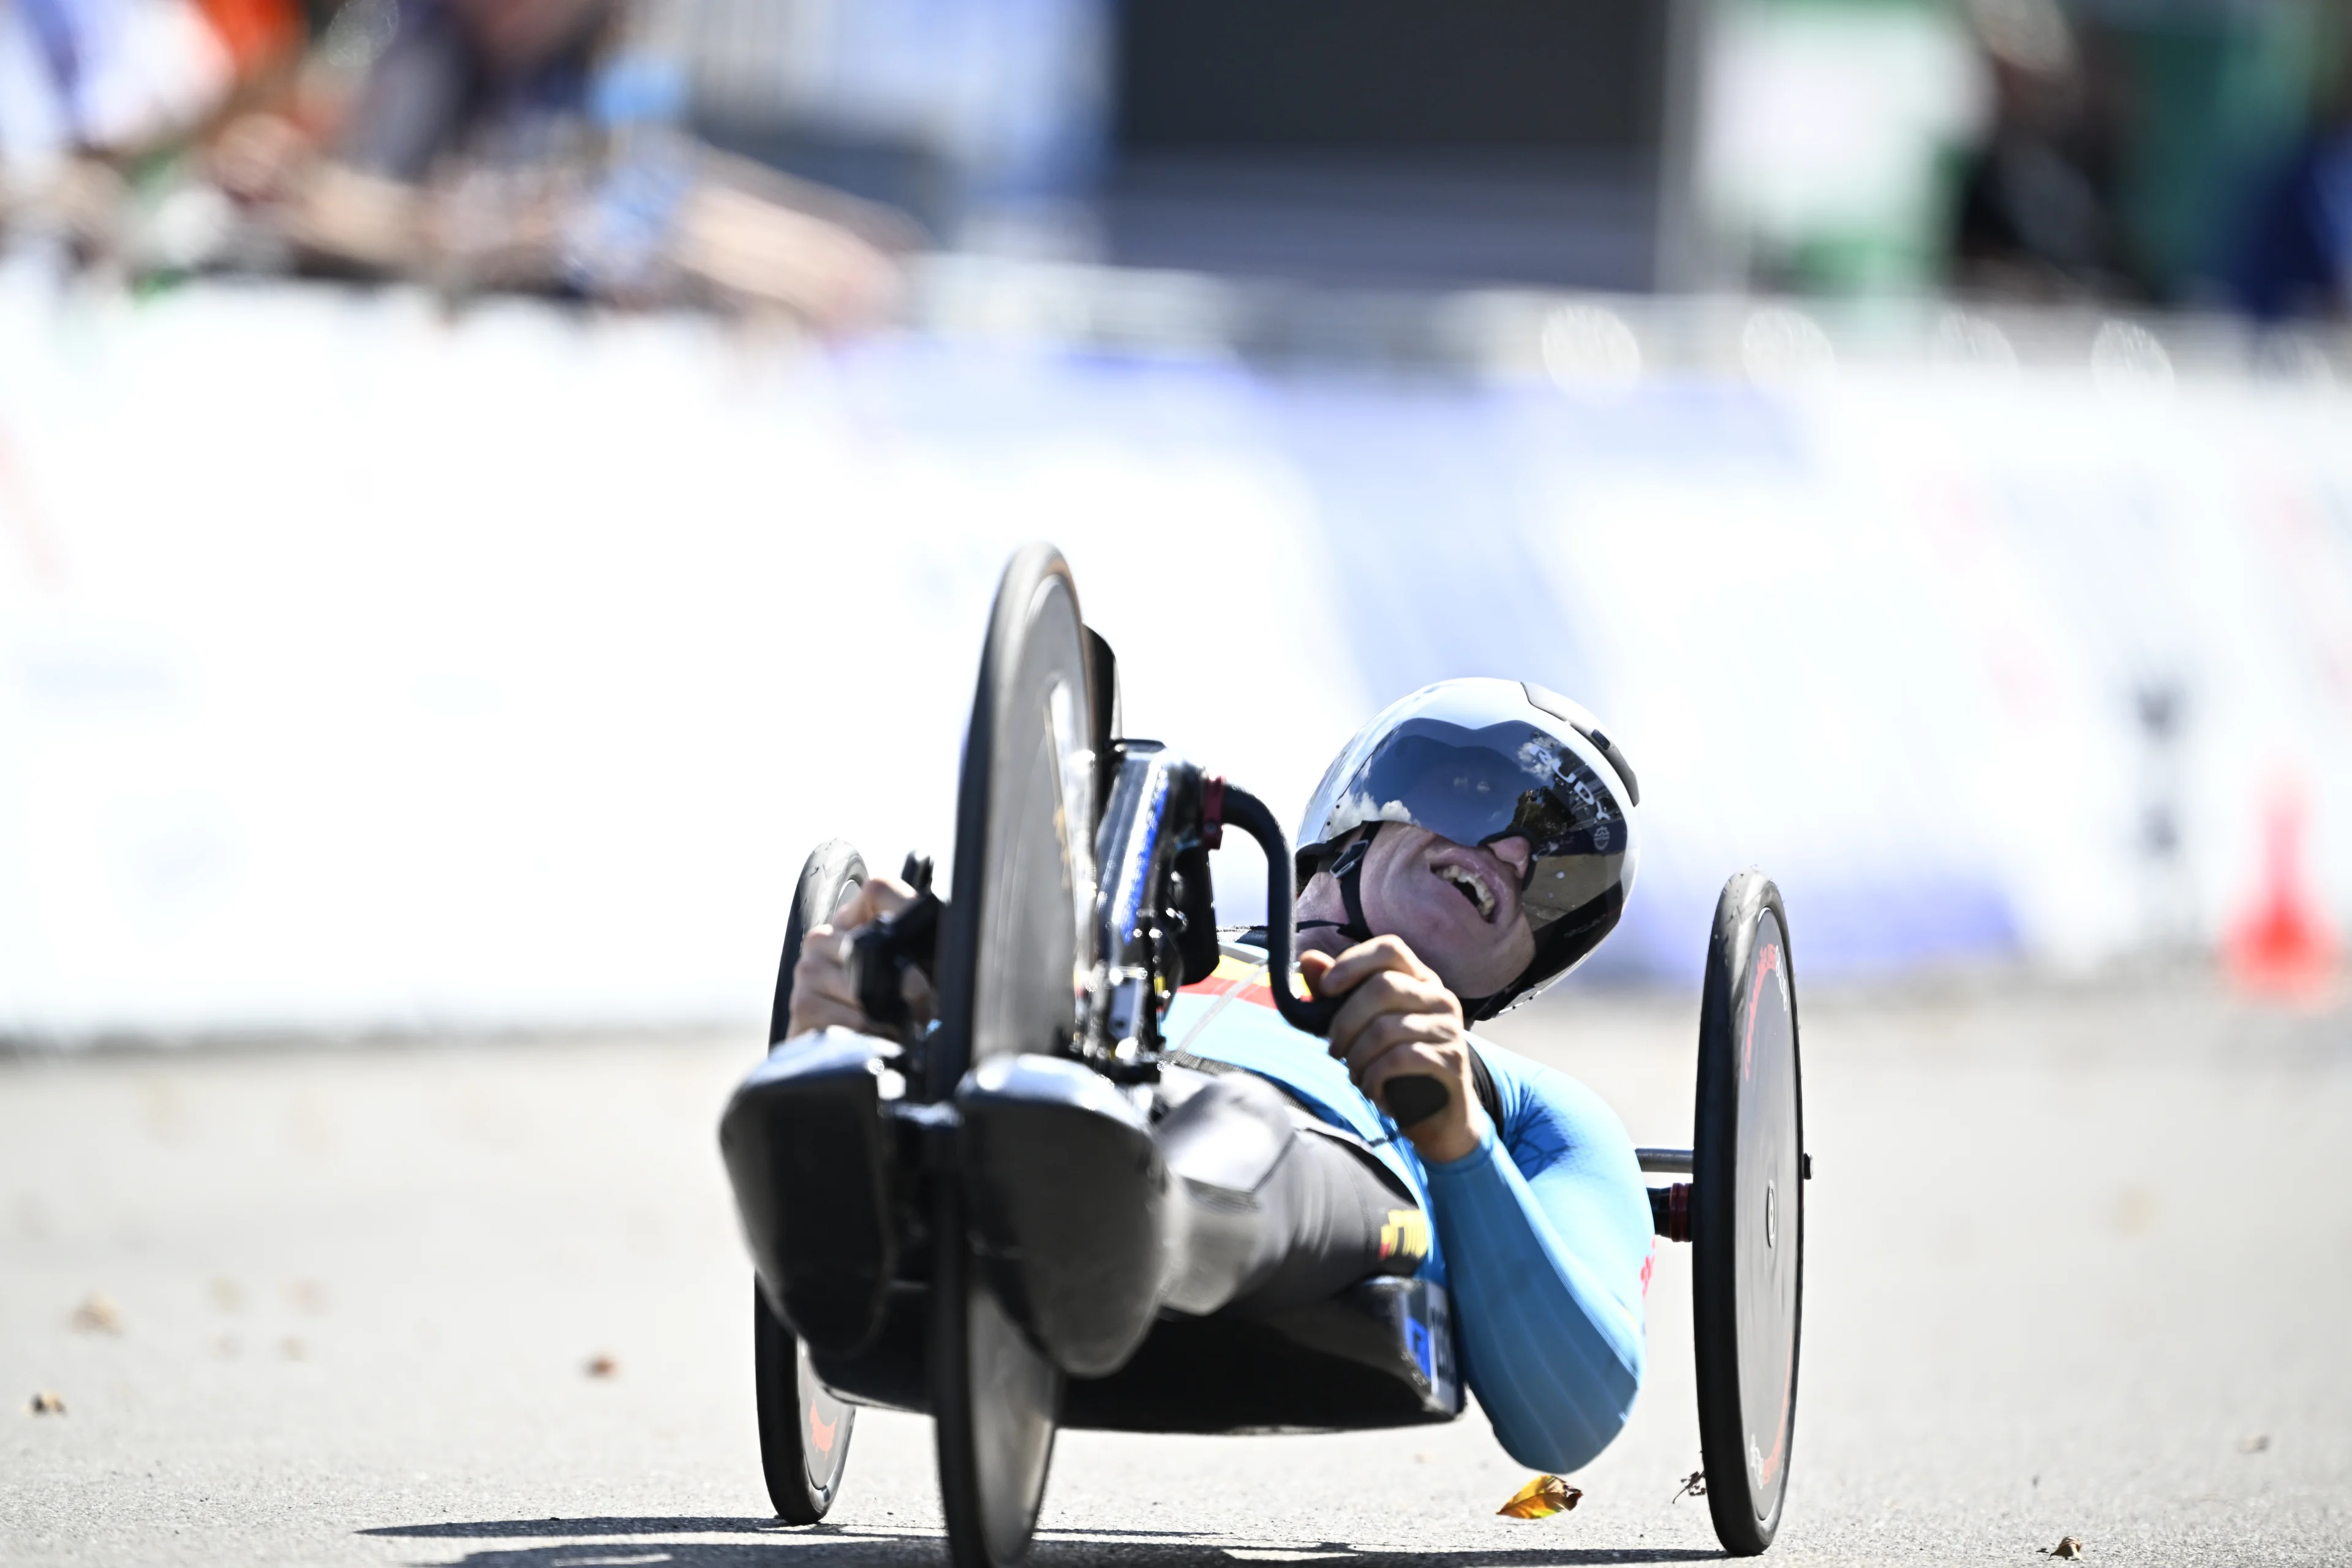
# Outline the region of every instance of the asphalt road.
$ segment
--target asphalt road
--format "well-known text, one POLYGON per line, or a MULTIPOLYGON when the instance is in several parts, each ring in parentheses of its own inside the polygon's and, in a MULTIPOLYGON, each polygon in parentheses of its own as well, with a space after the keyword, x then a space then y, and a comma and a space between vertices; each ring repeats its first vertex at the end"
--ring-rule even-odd
MULTIPOLYGON (((754 1457, 747 1281, 711 1138, 717 1110, 754 1042, 707 1037, 99 1054, 0 1059, 0 1554, 10 1563, 462 1563, 470 1568, 932 1563, 941 1560, 927 1423, 881 1413, 862 1418, 834 1525, 794 1532, 768 1518, 754 1457), (37 1389, 62 1396, 63 1414, 30 1414, 37 1389)), ((1777 1562, 2032 1563, 2067 1533, 2098 1563, 2347 1563, 2352 1547, 2352 1012, 2263 1012, 2181 982, 2143 989, 1808 1001, 1811 1273, 1792 1498, 1777 1562)), ((1651 1293, 1652 1378, 1627 1433, 1584 1473, 1580 1509, 1539 1522, 1494 1517, 1527 1473, 1502 1455, 1475 1413, 1448 1427, 1339 1437, 1176 1438, 1066 1435, 1057 1450, 1037 1562, 1163 1565, 1316 1560, 1464 1568, 1700 1561, 1717 1552, 1703 1504, 1670 1500, 1696 1458, 1685 1256, 1668 1251, 1651 1293)), ((1498 1032, 1601 1088, 1647 1142, 1688 1135, 1692 1006, 1584 1000, 1546 1005, 1498 1032)))

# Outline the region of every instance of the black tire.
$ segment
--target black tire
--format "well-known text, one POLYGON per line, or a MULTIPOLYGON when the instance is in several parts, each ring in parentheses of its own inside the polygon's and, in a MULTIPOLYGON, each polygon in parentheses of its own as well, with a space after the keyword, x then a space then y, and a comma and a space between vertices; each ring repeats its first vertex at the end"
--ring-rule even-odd
MULTIPOLYGON (((1052 547, 1035 543, 1016 553, 1001 580, 981 667, 960 781, 953 881, 940 942, 940 1026, 931 1037, 927 1094, 945 1100, 971 1067, 992 1055, 1064 1049, 1075 1030, 1074 977, 1092 962, 1094 780, 1091 735, 1104 727, 1089 687, 1089 648, 1068 567, 1052 547)), ((1025 1556, 1041 1504, 1061 1394, 1061 1374, 1004 1313, 973 1255, 955 1181, 936 1183, 929 1381, 950 1558, 961 1568, 1005 1568, 1025 1556)))
POLYGON ((822 1520, 839 1493, 857 1408, 835 1396, 817 1379, 804 1348, 768 1305, 756 1283, 753 1290, 757 1408, 763 1474, 770 1499, 780 1519, 793 1525, 812 1525, 822 1520))
MULTIPOLYGON (((768 1493, 778 1516, 793 1525, 814 1524, 823 1518, 838 1494, 855 1422, 856 1407, 837 1398, 818 1381, 800 1342, 771 1309, 754 1283, 755 1387, 762 1468, 768 1493)), ((828 921, 840 904, 867 879, 860 853, 843 840, 820 845, 807 858, 796 888, 777 975, 769 1034, 772 1046, 786 1037, 793 972, 807 931, 828 921)))
POLYGON ((959 791, 951 900, 943 917, 939 945, 940 1028, 930 1042, 928 1098, 947 1099, 970 1068, 992 1054, 1063 1047, 1076 1027, 1072 974, 1091 957, 1095 794, 1089 732, 1094 726, 1086 636, 1069 569, 1051 545, 1031 544, 1014 555, 1000 582, 966 738, 959 791))
POLYGON ((929 1352, 931 1395, 950 1562, 958 1568, 1010 1568, 1026 1556, 1038 1516, 1050 1462, 1062 1393, 1062 1375, 1012 1321, 983 1279, 964 1233, 961 1194, 945 1183, 947 1190, 939 1209, 929 1352))
POLYGON ((1692 1200, 1693 1295, 1699 1419, 1709 1508, 1719 1541, 1732 1555, 1755 1555, 1769 1547, 1782 1519, 1794 1431, 1802 1300, 1804 1158, 1798 1019, 1783 903, 1774 884, 1752 870, 1732 878, 1719 900, 1710 947, 1702 1011, 1692 1200))
POLYGON ((768 1043, 772 1046, 787 1037, 793 972, 807 931, 828 921, 846 895, 862 887, 868 875, 860 852, 844 840, 835 839, 824 842, 809 854, 800 876, 788 921, 772 1005, 768 1043))

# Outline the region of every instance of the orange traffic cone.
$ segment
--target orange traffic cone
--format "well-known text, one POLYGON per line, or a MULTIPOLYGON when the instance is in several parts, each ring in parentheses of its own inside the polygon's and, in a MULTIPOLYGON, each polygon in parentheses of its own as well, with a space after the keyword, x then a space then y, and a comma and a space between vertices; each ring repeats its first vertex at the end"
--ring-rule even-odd
POLYGON ((2314 999, 2326 991, 2336 963, 2335 937, 2304 879, 2302 863, 2305 813, 2301 793, 2285 787, 2273 794, 2267 812, 2263 879, 2254 901, 2229 931, 2224 951, 2228 973, 2240 989, 2261 995, 2300 1000, 2314 999))

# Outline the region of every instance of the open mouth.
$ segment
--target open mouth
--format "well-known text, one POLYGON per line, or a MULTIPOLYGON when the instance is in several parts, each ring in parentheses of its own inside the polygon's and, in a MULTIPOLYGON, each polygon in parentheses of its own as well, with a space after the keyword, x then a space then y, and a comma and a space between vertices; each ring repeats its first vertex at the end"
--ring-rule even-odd
POLYGON ((1486 883, 1469 868, 1452 864, 1443 864, 1434 868, 1435 875, 1453 885, 1478 911, 1482 919, 1491 922, 1494 918, 1496 907, 1495 895, 1486 883))

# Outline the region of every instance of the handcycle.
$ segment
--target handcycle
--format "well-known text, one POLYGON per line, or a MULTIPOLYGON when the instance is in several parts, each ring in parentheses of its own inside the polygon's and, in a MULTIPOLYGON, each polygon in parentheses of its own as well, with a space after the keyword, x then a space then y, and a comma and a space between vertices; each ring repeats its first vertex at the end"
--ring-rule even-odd
MULTIPOLYGON (((1164 1069, 1160 1013, 1181 984, 1213 973, 1220 957, 1208 857, 1230 827, 1256 841, 1267 862, 1265 957, 1276 1007, 1297 1029, 1323 1035, 1339 1004, 1294 990, 1293 858, 1281 826, 1261 800, 1155 742, 1121 734, 1116 657, 1082 618, 1070 569, 1047 544, 1019 551, 999 581, 960 772, 950 900, 929 895, 928 864, 908 861, 918 903, 857 936, 851 963, 869 1017, 903 1018, 899 977, 911 963, 932 978, 939 1011, 928 1033, 886 1043, 810 1035, 772 1056, 731 1098, 719 1133, 761 1279, 753 1301, 761 1460, 772 1503, 787 1522, 815 1523, 837 1498, 859 1405, 931 1415, 950 1555, 960 1568, 1007 1568, 1033 1537, 1057 1428, 1200 1433, 1360 1430, 1452 1421, 1465 1406, 1445 1289, 1423 1278, 1373 1278, 1314 1305, 1262 1316, 1162 1314, 1155 1290, 1169 1180, 1135 1101, 1164 1069), (1093 1107, 1101 1150, 1057 1150, 1023 1133, 1018 1109, 1056 1099, 1093 1107), (761 1206, 786 1164, 825 1173, 831 1205, 761 1206), (1087 1268, 1041 1283, 1010 1264, 1046 1237, 1087 1268), (1102 1179, 1082 1184, 1008 1181, 1083 1154, 1102 1179)), ((1730 879, 1717 903, 1703 991, 1692 1145, 1638 1151, 1643 1171, 1689 1179, 1650 1189, 1657 1234, 1693 1246, 1694 1334, 1706 1498, 1722 1545, 1744 1556, 1769 1546, 1785 1507, 1800 1356, 1805 1180, 1798 1020, 1784 908, 1773 883, 1748 870, 1730 879)), ((856 849, 835 840, 811 853, 793 894, 768 1036, 782 1042, 801 944, 869 875, 856 849)), ((1384 1108, 1401 1127, 1441 1109, 1447 1090, 1436 1079, 1402 1078, 1384 1086, 1384 1108)))

